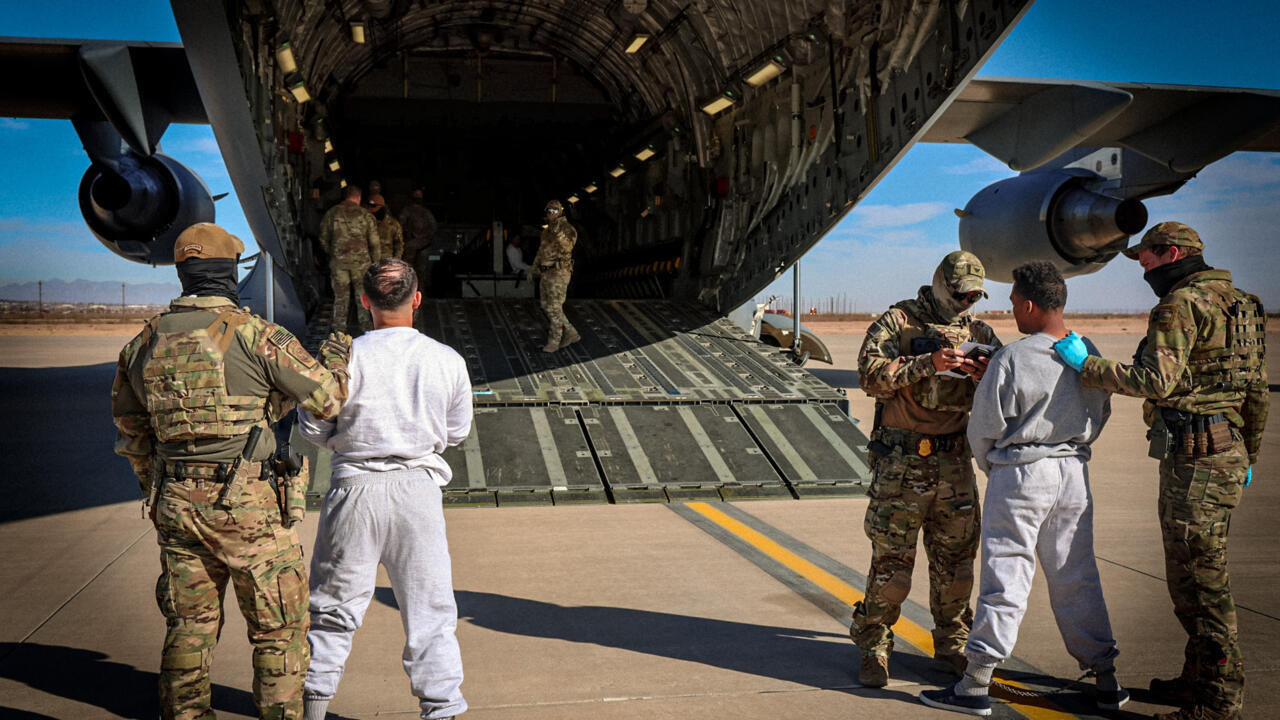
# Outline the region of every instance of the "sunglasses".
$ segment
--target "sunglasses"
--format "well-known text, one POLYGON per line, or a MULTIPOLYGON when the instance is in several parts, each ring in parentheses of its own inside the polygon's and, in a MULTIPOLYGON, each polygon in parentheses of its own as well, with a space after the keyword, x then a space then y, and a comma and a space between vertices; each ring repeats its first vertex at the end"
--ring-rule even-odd
POLYGON ((971 291, 967 293, 953 293, 951 297, 958 302, 966 302, 970 304, 974 304, 984 297, 984 293, 981 291, 971 291))

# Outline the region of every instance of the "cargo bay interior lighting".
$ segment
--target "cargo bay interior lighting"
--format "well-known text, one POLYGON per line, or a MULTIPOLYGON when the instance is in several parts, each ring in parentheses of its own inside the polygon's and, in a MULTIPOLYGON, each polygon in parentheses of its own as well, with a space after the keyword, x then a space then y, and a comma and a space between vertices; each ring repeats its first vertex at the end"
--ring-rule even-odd
POLYGON ((340 182, 340 188, 346 188, 347 186, 347 182, 345 179, 341 179, 340 182))
POLYGON ((620 164, 608 172, 612 178, 617 178, 621 176, 626 173, 626 168, 620 164))
POLYGON ((324 142, 324 153, 327 154, 332 153, 334 148, 330 140, 326 139, 324 142))
POLYGON ((782 58, 776 56, 769 59, 746 78, 745 82, 753 87, 759 87, 767 83, 780 75, 786 68, 782 62, 782 58))
POLYGON ((298 67, 290 43, 286 41, 279 44, 276 51, 276 58, 282 72, 287 75, 297 71, 298 67))
POLYGON ((363 22, 356 21, 350 23, 350 29, 352 41, 357 44, 365 44, 366 42, 365 26, 363 22))
POLYGON ((705 113, 711 116, 717 115, 726 109, 736 104, 737 100, 735 94, 731 91, 726 91, 720 95, 701 106, 701 110, 705 113))
POLYGON ((638 52, 650 38, 650 35, 643 33, 638 33, 633 36, 631 41, 625 50, 626 54, 634 54, 638 52))
POLYGON ((583 189, 585 193, 590 194, 595 193, 598 189, 598 184, 593 181, 586 185, 583 189))
POLYGON ((572 194, 568 196, 567 201, 571 204, 575 204, 581 200, 577 194, 572 194))
POLYGON ((329 170, 333 172, 337 172, 340 168, 340 164, 338 158, 334 158, 329 161, 328 166, 329 170))
POLYGON ((652 145, 649 145, 634 154, 634 157, 638 160, 642 162, 654 156, 656 153, 652 145))
POLYGON ((298 103, 306 103, 312 99, 306 87, 301 74, 295 71, 292 75, 286 76, 285 81, 286 86, 298 103))

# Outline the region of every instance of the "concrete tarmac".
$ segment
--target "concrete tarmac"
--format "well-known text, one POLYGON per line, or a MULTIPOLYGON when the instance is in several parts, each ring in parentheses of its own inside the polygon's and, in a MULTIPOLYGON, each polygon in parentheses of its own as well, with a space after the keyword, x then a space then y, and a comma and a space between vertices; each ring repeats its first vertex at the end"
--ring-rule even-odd
MULTIPOLYGON (((800 501, 459 509, 447 510, 468 701, 474 718, 748 718, 949 717, 917 702, 919 690, 948 682, 928 663, 927 571, 921 558, 900 631, 888 688, 870 691, 856 685, 857 652, 846 636, 849 606, 860 594, 871 552, 862 530, 864 497, 800 501)), ((164 625, 152 593, 159 567, 153 529, 140 516, 137 485, 124 461, 113 455, 108 396, 116 353, 125 339, 0 336, 0 453, 8 466, 0 509, 0 718, 156 717, 155 684, 164 625)), ((1139 401, 1119 397, 1090 467, 1096 504, 1095 541, 1102 579, 1121 653, 1118 675, 1136 698, 1114 717, 1139 717, 1169 708, 1144 702, 1146 681, 1178 672, 1184 638, 1167 596, 1157 520, 1155 461, 1146 458, 1139 401)), ((1280 453, 1280 429, 1273 421, 1251 486, 1231 523, 1231 570, 1248 676, 1246 717, 1280 717, 1280 597, 1276 596, 1280 453)), ((389 583, 383 573, 330 713, 347 718, 413 716, 417 711, 399 660, 404 637, 389 583)), ((1081 673, 1062 645, 1039 575, 1007 679, 1035 689, 1065 688, 1043 701, 1005 696, 995 707, 996 718, 1093 716, 1091 683, 1069 684, 1081 673)), ((227 623, 213 669, 214 705, 221 717, 253 717, 249 653, 243 621, 229 597, 227 623)), ((827 336, 838 368, 854 369, 860 335, 827 336)), ((1107 357, 1129 357, 1137 335, 1094 337, 1107 357)), ((851 389, 852 413, 870 428, 871 401, 851 389)), ((308 552, 314 540, 315 517, 309 517, 301 533, 308 552)))

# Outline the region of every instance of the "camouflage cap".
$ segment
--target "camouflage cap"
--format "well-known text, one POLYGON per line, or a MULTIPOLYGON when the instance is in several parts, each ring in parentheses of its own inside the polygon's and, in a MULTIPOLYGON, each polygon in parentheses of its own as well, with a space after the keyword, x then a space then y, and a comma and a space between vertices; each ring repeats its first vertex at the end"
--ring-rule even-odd
POLYGON ((984 287, 985 269, 978 257, 970 252, 959 250, 949 254, 943 259, 938 268, 948 286, 953 292, 963 294, 975 291, 981 291, 984 297, 988 297, 984 287))
POLYGON ((195 223, 182 232, 176 239, 174 247, 174 262, 179 263, 190 258, 211 258, 234 259, 244 252, 244 246, 241 240, 215 223, 195 223))
POLYGON ((1126 256, 1132 259, 1137 259, 1142 250, 1162 246, 1179 246, 1203 250, 1204 246, 1196 231, 1184 224, 1172 221, 1166 221, 1155 225, 1146 232, 1138 244, 1128 248, 1123 251, 1126 256))
POLYGON ((380 194, 373 194, 368 200, 368 204, 373 207, 385 207, 386 203, 384 197, 380 194))
POLYGON ((553 199, 549 201, 543 211, 549 213, 553 211, 557 213, 563 213, 563 206, 559 200, 553 199))

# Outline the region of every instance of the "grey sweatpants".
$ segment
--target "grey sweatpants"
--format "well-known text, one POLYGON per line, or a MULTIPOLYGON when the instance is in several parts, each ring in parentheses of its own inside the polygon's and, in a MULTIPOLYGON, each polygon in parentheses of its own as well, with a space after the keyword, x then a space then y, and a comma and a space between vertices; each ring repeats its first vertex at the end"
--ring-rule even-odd
POLYGON ((457 619, 440 490, 430 472, 420 470, 372 473, 333 481, 322 508, 311 568, 311 628, 308 634, 312 655, 303 693, 309 698, 333 698, 351 648, 353 633, 360 625, 374 593, 379 562, 386 567, 403 622, 406 639, 402 659, 414 695, 419 698, 423 718, 446 718, 462 713, 468 707, 459 689, 463 678, 460 650, 455 635, 457 619))
POLYGON ((1101 588, 1093 546, 1093 510, 1086 463, 1078 457, 1046 458, 1025 464, 992 466, 983 506, 980 594, 974 622, 965 651, 967 658, 980 665, 995 665, 1011 656, 1025 611, 1038 556, 1047 580, 1051 607, 1068 651, 1082 668, 1102 672, 1113 670, 1117 650, 1101 588))

